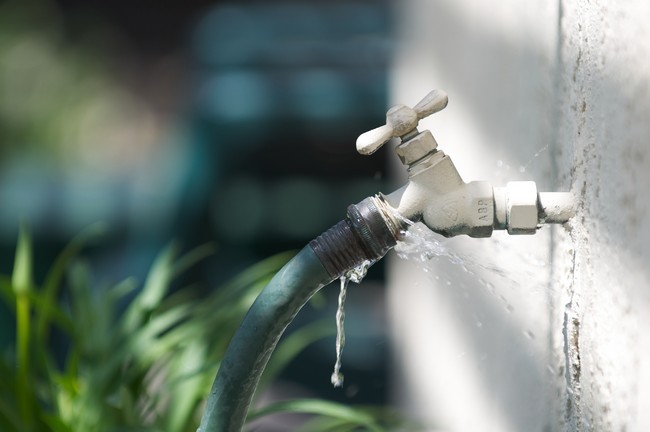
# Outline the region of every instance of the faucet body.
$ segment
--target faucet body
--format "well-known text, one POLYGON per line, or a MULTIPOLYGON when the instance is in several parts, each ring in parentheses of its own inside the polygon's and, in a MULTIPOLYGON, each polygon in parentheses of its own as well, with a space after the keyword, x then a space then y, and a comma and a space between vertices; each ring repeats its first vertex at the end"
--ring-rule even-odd
POLYGON ((493 231, 495 210, 492 188, 489 183, 482 181, 464 183, 450 157, 441 151, 437 151, 419 164, 411 168, 408 184, 383 198, 401 215, 413 221, 422 221, 432 230, 448 237, 464 234, 474 237, 490 237, 493 231))
POLYGON ((509 234, 534 234, 543 223, 564 223, 575 214, 573 194, 566 192, 538 192, 535 182, 529 181, 510 182, 504 187, 493 187, 490 183, 483 181, 464 182, 450 157, 438 149, 438 144, 429 130, 418 132, 417 127, 418 120, 447 106, 447 95, 443 92, 434 90, 412 109, 400 104, 387 112, 387 121, 385 125, 361 135, 357 142, 357 150, 363 154, 371 154, 392 137, 400 136, 401 142, 396 148, 396 153, 407 168, 409 179, 405 186, 383 197, 386 203, 402 216, 413 221, 421 221, 433 231, 448 237, 464 234, 473 237, 491 237, 493 230, 507 230, 509 234))

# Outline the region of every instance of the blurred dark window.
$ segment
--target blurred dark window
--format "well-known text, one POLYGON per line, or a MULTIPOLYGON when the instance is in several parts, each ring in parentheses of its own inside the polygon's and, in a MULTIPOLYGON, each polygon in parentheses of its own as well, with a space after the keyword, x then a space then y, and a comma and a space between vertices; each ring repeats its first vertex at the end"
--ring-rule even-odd
POLYGON ((360 157, 355 150, 356 135, 381 122, 386 104, 387 70, 389 55, 389 20, 387 6, 379 2, 297 2, 293 3, 234 3, 215 6, 198 23, 191 42, 198 75, 194 103, 200 128, 205 130, 203 148, 217 164, 216 188, 211 197, 210 219, 217 234, 223 242, 268 250, 278 244, 298 247, 343 217, 348 205, 380 190, 385 166, 381 155, 371 158, 360 157))

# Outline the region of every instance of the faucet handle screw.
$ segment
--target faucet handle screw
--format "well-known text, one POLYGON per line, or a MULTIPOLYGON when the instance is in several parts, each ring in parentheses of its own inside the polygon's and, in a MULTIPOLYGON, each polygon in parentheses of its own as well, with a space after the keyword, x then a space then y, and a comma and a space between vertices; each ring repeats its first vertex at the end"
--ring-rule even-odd
POLYGON ((438 90, 433 90, 422 99, 415 107, 411 108, 404 105, 397 105, 390 108, 387 113, 386 118, 386 124, 364 133, 358 137, 356 144, 357 150, 360 154, 369 155, 376 151, 393 137, 402 137, 410 133, 417 128, 419 120, 443 109, 447 106, 448 100, 448 96, 444 91, 438 90))

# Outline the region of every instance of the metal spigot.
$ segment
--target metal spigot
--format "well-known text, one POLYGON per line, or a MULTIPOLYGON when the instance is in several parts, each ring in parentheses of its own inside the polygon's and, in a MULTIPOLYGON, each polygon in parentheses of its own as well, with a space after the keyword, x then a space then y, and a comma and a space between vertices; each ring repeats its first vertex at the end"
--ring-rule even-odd
POLYGON ((536 182, 510 182, 504 187, 494 188, 486 181, 464 182, 450 158, 438 149, 438 144, 429 130, 418 132, 418 121, 445 108, 448 102, 447 94, 439 90, 433 90, 413 108, 402 105, 397 105, 389 109, 386 116, 386 124, 360 135, 356 144, 358 152, 365 155, 372 154, 393 137, 399 137, 401 141, 395 150, 410 175, 407 185, 384 197, 385 202, 404 217, 414 221, 423 221, 430 229, 448 237, 463 234, 473 237, 490 237, 494 229, 507 229, 509 234, 533 234, 545 223, 566 223, 575 213, 575 200, 570 192, 537 192, 536 182))

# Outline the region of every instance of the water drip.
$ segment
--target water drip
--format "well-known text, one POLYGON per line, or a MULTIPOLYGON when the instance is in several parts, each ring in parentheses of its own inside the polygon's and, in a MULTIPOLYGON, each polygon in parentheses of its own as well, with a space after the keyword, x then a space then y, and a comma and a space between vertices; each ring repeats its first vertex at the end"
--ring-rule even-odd
POLYGON ((333 372, 331 376, 331 382, 334 387, 342 387, 344 379, 344 375, 340 372, 342 357, 342 353, 345 343, 344 322, 345 316, 344 305, 347 293, 347 286, 350 279, 343 275, 340 279, 340 293, 338 299, 338 308, 336 314, 337 335, 336 340, 336 360, 333 372))
POLYGON ((347 294, 347 287, 349 282, 360 283, 365 276, 369 267, 373 263, 369 261, 364 261, 361 265, 349 271, 340 278, 340 293, 338 299, 338 306, 336 316, 337 333, 336 342, 336 360, 333 372, 331 376, 331 382, 334 387, 342 387, 344 381, 344 377, 340 370, 342 361, 342 353, 345 343, 345 333, 344 329, 345 311, 344 307, 347 294))

